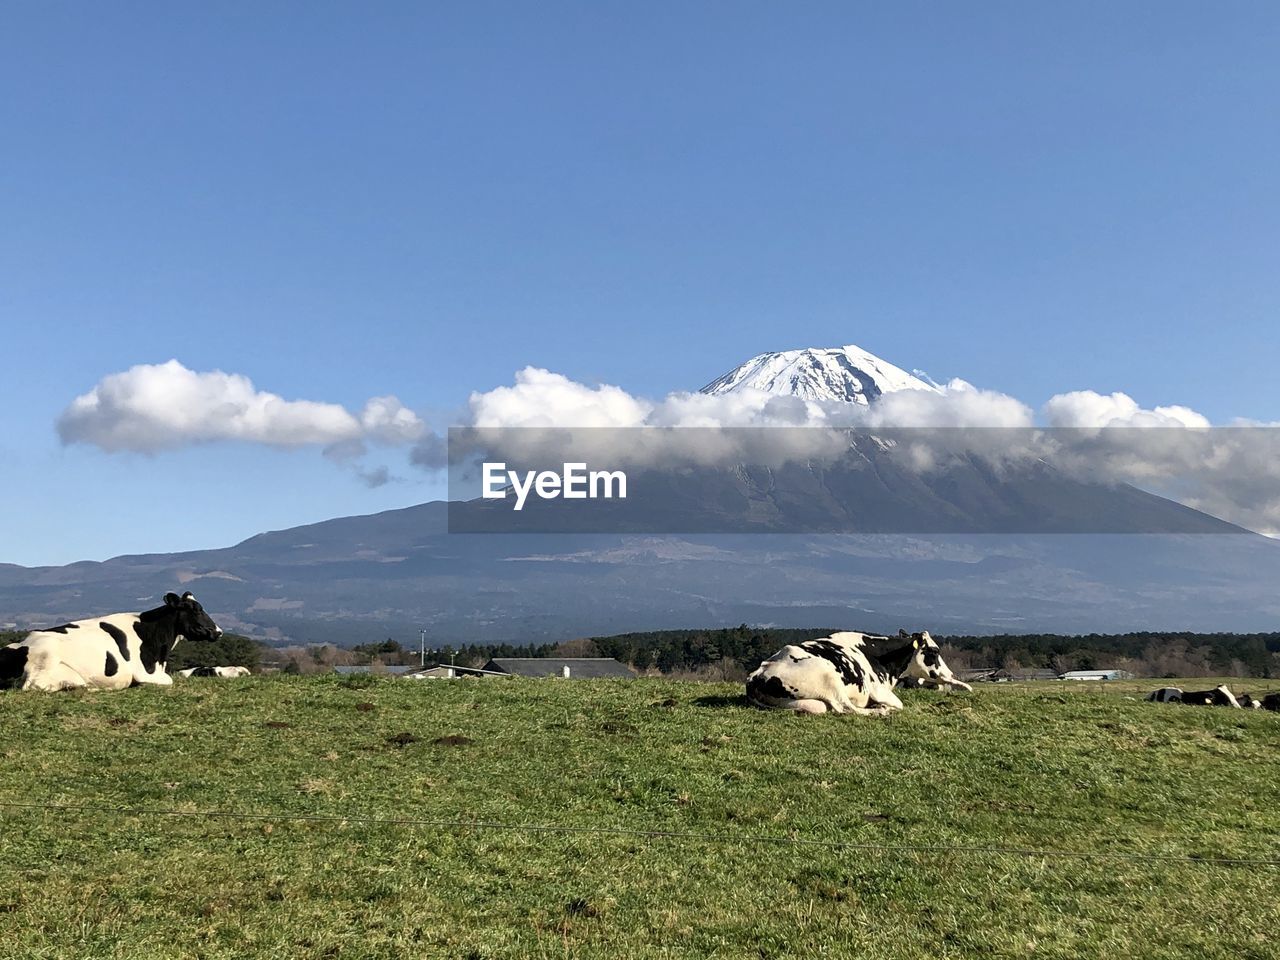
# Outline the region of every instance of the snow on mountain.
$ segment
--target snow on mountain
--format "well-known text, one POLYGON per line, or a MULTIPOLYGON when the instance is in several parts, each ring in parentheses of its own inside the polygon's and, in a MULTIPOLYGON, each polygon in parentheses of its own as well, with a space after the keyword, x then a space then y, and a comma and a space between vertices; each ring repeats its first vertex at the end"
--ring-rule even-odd
POLYGON ((911 389, 938 392, 937 387, 854 345, 833 348, 809 348, 763 354, 749 360, 702 388, 703 393, 717 395, 752 389, 811 400, 834 400, 867 405, 885 393, 911 389))

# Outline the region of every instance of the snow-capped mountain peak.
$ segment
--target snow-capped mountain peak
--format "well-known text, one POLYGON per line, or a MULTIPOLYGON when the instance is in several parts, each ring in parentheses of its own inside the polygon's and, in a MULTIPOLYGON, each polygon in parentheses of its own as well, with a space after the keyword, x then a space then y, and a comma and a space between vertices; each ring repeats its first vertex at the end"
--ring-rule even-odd
POLYGON ((752 389, 811 400, 832 400, 868 404, 885 393, 911 389, 938 392, 937 387, 854 345, 832 348, 809 348, 762 354, 749 360, 703 387, 701 392, 714 395, 726 394, 745 389, 752 389))

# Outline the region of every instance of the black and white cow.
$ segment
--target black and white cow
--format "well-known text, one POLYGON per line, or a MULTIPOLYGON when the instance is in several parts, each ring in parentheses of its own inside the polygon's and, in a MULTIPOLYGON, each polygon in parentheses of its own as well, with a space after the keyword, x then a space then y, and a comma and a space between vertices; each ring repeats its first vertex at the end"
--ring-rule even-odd
POLYGON ((1273 692, 1264 696, 1261 702, 1262 709, 1275 712, 1280 712, 1280 692, 1273 692))
POLYGON ((29 633, 23 640, 0 649, 0 687, 17 686, 24 690, 52 691, 77 688, 122 689, 135 684, 170 685, 173 679, 164 671, 169 653, 180 639, 209 642, 223 633, 190 593, 179 595, 166 593, 163 606, 141 613, 119 613, 81 620, 29 633))
POLYGON ((1247 693, 1236 694, 1236 699, 1239 705, 1243 709, 1262 709, 1262 701, 1247 693))
POLYGON ((1226 685, 1219 685, 1212 690, 1204 691, 1184 692, 1181 699, 1182 704, 1193 705, 1204 705, 1223 706, 1233 708, 1241 708, 1239 703, 1226 685))
POLYGON ((1185 692, 1180 688, 1174 687, 1164 687, 1154 691, 1145 698, 1147 701, 1156 702, 1181 702, 1185 692))
POLYGON ((801 713, 819 714, 827 712, 881 715, 904 706, 892 689, 901 677, 906 676, 970 691, 972 687, 954 678, 941 656, 938 646, 926 632, 892 638, 843 631, 827 637, 786 646, 765 661, 746 679, 747 698, 760 707, 794 710, 801 713))
POLYGON ((179 676, 186 678, 197 677, 239 678, 251 675, 251 671, 247 668, 242 666, 205 666, 201 667, 189 668, 178 671, 179 676))

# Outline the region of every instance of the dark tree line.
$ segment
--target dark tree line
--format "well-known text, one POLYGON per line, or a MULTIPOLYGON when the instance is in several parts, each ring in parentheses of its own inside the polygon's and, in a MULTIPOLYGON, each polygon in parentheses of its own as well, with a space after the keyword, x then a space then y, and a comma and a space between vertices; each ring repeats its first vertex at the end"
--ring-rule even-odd
MULTIPOLYGON (((980 667, 1050 669, 1057 671, 1119 667, 1144 676, 1246 675, 1260 677, 1280 677, 1280 632, 1246 634, 1140 631, 1122 634, 935 635, 953 669, 980 667)), ((744 624, 731 628, 671 630, 627 633, 551 644, 464 644, 427 650, 428 660, 459 665, 479 666, 494 657, 605 656, 644 670, 655 668, 663 673, 692 672, 727 665, 749 671, 784 645, 835 633, 833 628, 786 629, 754 627, 744 624)), ((195 666, 241 665, 253 668, 280 660, 280 651, 236 634, 226 634, 216 642, 180 643, 169 660, 171 670, 195 666)), ((417 663, 418 650, 392 639, 360 645, 343 654, 352 662, 417 663)), ((0 646, 23 639, 25 631, 0 631, 0 646)))
POLYGON ((255 671, 261 664, 263 648, 258 642, 238 634, 225 633, 215 641, 181 642, 171 652, 168 665, 171 672, 192 667, 217 666, 243 666, 255 671))
POLYGON ((831 634, 834 629, 781 629, 753 627, 743 624, 733 628, 689 630, 670 630, 622 634, 608 637, 593 637, 592 642, 601 656, 611 657, 641 669, 655 667, 662 672, 695 670, 727 660, 749 669, 784 645, 831 634))
POLYGON ((970 654, 970 665, 1002 667, 1046 667, 1061 671, 1122 666, 1148 676, 1176 676, 1245 674, 1260 677, 1280 676, 1280 632, 1246 634, 1140 631, 1122 634, 1092 634, 1073 636, 1042 634, 937 637, 938 642, 970 654))
MULTIPOLYGON (((953 667, 1041 668, 1059 671, 1121 667, 1149 676, 1227 675, 1237 673, 1261 677, 1280 676, 1280 632, 1248 634, 1141 631, 1123 634, 1058 635, 1054 634, 934 636, 946 648, 953 667)), ((744 624, 734 628, 654 631, 591 638, 599 653, 643 669, 654 667, 663 672, 695 670, 727 661, 749 670, 786 644, 828 635, 834 631, 826 628, 796 629, 756 628, 744 624)))
MULTIPOLYGON (((428 662, 449 663, 451 654, 455 663, 466 666, 479 666, 493 657, 541 658, 557 656, 558 644, 526 645, 502 644, 473 644, 428 648, 425 655, 428 662)), ((417 664, 422 652, 416 647, 406 646, 391 638, 381 642, 356 645, 350 648, 362 663, 375 658, 385 664, 417 664)))
POLYGON ((446 664, 450 662, 450 653, 453 652, 453 662, 462 665, 479 666, 494 657, 531 658, 553 657, 558 655, 558 644, 520 645, 504 644, 470 644, 428 650, 428 660, 446 664))

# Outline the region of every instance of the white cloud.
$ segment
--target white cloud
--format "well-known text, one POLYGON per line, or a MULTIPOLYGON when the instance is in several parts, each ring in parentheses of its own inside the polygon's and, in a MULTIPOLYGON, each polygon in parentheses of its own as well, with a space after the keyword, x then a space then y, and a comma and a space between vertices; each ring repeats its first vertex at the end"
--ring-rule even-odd
POLYGON ((365 405, 359 418, 364 436, 374 442, 390 445, 410 444, 419 439, 425 431, 425 425, 415 413, 402 405, 397 397, 389 395, 371 399, 365 405))
POLYGON ((963 380, 953 379, 937 393, 918 390, 903 390, 883 395, 877 402, 868 407, 866 425, 875 427, 977 428, 1027 428, 1034 424, 1033 411, 1019 400, 1000 392, 980 389, 963 380))
MULTIPOLYGON (((870 405, 816 401, 749 390, 722 395, 676 392, 656 401, 632 395, 616 385, 586 385, 539 367, 517 371, 513 384, 472 394, 460 422, 475 429, 547 427, 556 432, 555 453, 586 460, 602 457, 618 465, 763 463, 840 454, 839 428, 875 430, 887 438, 893 428, 943 428, 930 435, 901 441, 902 450, 917 469, 935 470, 951 456, 976 454, 998 463, 1039 457, 1084 479, 1133 483, 1256 530, 1280 533, 1280 429, 1241 421, 1235 426, 1210 429, 1209 419, 1184 405, 1144 408, 1128 394, 1079 391, 1055 395, 1043 406, 1039 423, 1031 408, 1011 396, 953 379, 937 391, 893 391, 870 405), (717 431, 722 427, 789 427, 833 428, 826 430, 717 431), (712 428, 703 430, 591 431, 582 428, 712 428)), ((408 447, 410 463, 429 470, 444 467, 444 442, 394 396, 373 397, 356 412, 338 404, 285 398, 256 388, 247 377, 218 371, 196 372, 173 360, 163 364, 138 366, 107 376, 68 406, 56 425, 64 444, 85 443, 107 451, 157 452, 194 444, 235 441, 280 447, 321 446, 325 457, 373 487, 395 480, 389 470, 363 464, 372 447, 408 447)), ((547 437, 527 430, 524 449, 508 451, 516 458, 530 458, 547 437)))
POLYGON ((393 396, 372 397, 356 415, 339 404, 289 399, 256 388, 248 377, 219 371, 197 372, 172 359, 164 364, 142 365, 104 377, 91 391, 75 399, 61 415, 56 426, 64 444, 84 443, 106 451, 151 453, 198 444, 235 441, 285 448, 322 445, 324 458, 349 470, 369 487, 378 487, 395 480, 386 466, 364 467, 358 462, 368 454, 370 444, 404 447, 419 440, 427 430, 421 419, 393 396))
POLYGON ((529 366, 516 373, 514 386, 499 387, 489 391, 472 393, 469 403, 470 425, 481 428, 532 427, 631 427, 644 425, 652 407, 648 402, 635 398, 619 387, 608 385, 590 387, 544 369, 529 366))
MULTIPOLYGON (((614 385, 588 386, 547 370, 529 367, 517 372, 514 384, 472 394, 467 412, 471 443, 489 453, 531 463, 552 457, 608 462, 615 465, 728 465, 739 461, 774 465, 788 460, 832 458, 847 449, 847 441, 837 431, 847 428, 930 427, 1027 427, 1034 421, 1031 409, 1011 397, 955 380, 935 392, 910 390, 887 394, 870 406, 842 402, 811 400, 748 389, 717 395, 676 391, 657 402, 634 396, 614 385), (720 428, 828 428, 804 430, 720 430, 720 428), (591 428, 683 428, 640 431, 591 430, 591 428)), ((440 461, 423 457, 420 464, 432 469, 440 461)))
POLYGON ((558 457, 605 461, 616 465, 769 463, 784 459, 820 459, 845 449, 836 428, 875 430, 901 451, 910 467, 923 471, 941 469, 954 457, 977 455, 995 467, 1042 459, 1083 480, 1132 483, 1255 530, 1280 532, 1280 431, 1238 427, 1208 429, 1211 421, 1193 409, 1175 405, 1144 408, 1128 394, 1080 391, 1053 396, 1037 418, 1032 408, 1011 396, 954 379, 935 392, 907 391, 887 393, 870 406, 808 400, 746 389, 718 396, 678 392, 657 401, 636 397, 613 385, 590 387, 542 369, 527 368, 516 375, 515 385, 472 394, 469 409, 471 425, 484 428, 549 427, 554 431, 502 434, 480 431, 516 460, 538 460, 544 443, 558 457), (565 431, 577 427, 671 427, 712 429, 680 431, 565 431), (722 427, 787 427, 832 427, 828 430, 716 431, 722 427))
POLYGON ((1280 532, 1280 432, 1274 425, 1239 420, 1231 426, 1213 427, 1209 419, 1191 408, 1178 405, 1144 408, 1128 394, 1118 392, 1107 395, 1085 390, 1053 396, 1044 406, 1044 418, 1054 428, 1052 462, 1077 476, 1133 484, 1256 531, 1274 535, 1280 532))
POLYGON ((1032 409, 1013 398, 994 391, 981 390, 962 380, 954 380, 936 392, 910 389, 887 394, 870 406, 835 401, 823 402, 746 389, 718 395, 675 392, 656 402, 637 397, 614 385, 588 386, 541 368, 527 367, 517 373, 514 384, 470 395, 467 426, 482 428, 693 427, 822 426, 933 427, 1023 427, 1033 425, 1032 409))
POLYGON ((1087 390, 1055 395, 1044 405, 1044 414, 1050 426, 1077 428, 1151 427, 1181 427, 1208 428, 1211 421, 1195 411, 1183 406, 1158 406, 1152 409, 1144 409, 1128 395, 1120 392, 1104 395, 1087 390))

